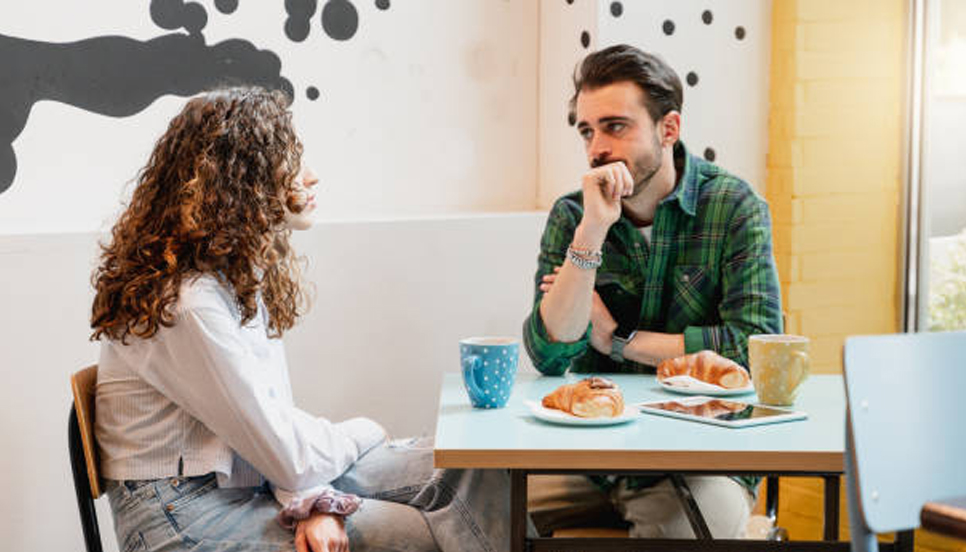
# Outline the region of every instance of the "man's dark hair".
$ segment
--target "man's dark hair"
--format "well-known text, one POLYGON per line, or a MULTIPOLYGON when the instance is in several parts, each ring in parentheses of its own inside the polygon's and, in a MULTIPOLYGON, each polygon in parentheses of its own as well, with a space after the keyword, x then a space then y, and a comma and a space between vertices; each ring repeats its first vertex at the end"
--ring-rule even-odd
POLYGON ((575 114, 578 94, 585 89, 595 89, 618 82, 630 81, 636 83, 643 90, 645 107, 655 123, 670 111, 681 111, 683 103, 683 93, 680 79, 673 69, 659 56, 642 51, 632 46, 623 44, 610 47, 587 55, 576 69, 573 77, 574 93, 570 101, 570 113, 575 114))

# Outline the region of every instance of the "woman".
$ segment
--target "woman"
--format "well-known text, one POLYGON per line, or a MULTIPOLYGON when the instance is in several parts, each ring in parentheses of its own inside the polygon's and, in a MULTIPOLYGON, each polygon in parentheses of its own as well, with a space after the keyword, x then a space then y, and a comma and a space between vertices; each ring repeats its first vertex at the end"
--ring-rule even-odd
POLYGON ((127 207, 114 227, 94 276, 93 337, 101 342, 96 401, 96 431, 101 463, 121 551, 286 550, 321 552, 348 550, 507 550, 508 477, 494 471, 432 471, 430 442, 387 442, 383 428, 364 417, 335 423, 312 416, 294 406, 281 337, 304 311, 298 263, 289 243, 290 232, 311 227, 316 178, 302 163, 302 147, 294 131, 285 95, 256 88, 233 88, 214 91, 190 100, 156 145, 127 207))

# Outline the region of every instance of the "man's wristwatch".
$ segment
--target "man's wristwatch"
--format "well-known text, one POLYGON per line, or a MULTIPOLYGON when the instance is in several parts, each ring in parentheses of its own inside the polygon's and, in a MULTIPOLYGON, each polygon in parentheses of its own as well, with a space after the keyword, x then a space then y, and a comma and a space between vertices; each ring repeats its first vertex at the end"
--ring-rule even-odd
POLYGON ((612 338, 612 344, 611 351, 609 355, 610 359, 621 364, 625 361, 624 350, 627 344, 633 339, 636 334, 636 331, 632 331, 625 337, 618 335, 616 331, 612 338))

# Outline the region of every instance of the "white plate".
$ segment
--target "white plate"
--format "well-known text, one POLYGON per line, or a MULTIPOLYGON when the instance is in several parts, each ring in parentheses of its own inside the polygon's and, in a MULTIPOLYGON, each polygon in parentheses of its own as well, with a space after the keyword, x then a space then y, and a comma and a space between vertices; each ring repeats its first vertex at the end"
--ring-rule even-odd
POLYGON ((583 418, 559 410, 544 407, 541 403, 534 401, 525 401, 531 412, 537 418, 547 422, 566 425, 585 426, 603 426, 620 424, 637 420, 640 416, 640 412, 635 406, 626 404, 623 414, 615 417, 583 418))
POLYGON ((664 389, 674 393, 689 395, 702 395, 720 397, 742 395, 756 392, 753 386, 750 382, 746 387, 741 388, 729 389, 705 382, 686 375, 681 375, 668 378, 664 381, 658 380, 658 382, 664 389))

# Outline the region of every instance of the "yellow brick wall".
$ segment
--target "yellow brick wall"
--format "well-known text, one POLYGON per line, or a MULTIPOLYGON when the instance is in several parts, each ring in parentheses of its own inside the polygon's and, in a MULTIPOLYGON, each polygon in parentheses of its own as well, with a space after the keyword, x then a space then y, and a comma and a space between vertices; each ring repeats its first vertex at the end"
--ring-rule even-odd
POLYGON ((841 373, 841 346, 847 335, 893 332, 899 330, 900 310, 899 289, 904 96, 907 0, 775 0, 773 5, 767 198, 774 218, 774 240, 789 331, 812 338, 812 373, 841 373))

